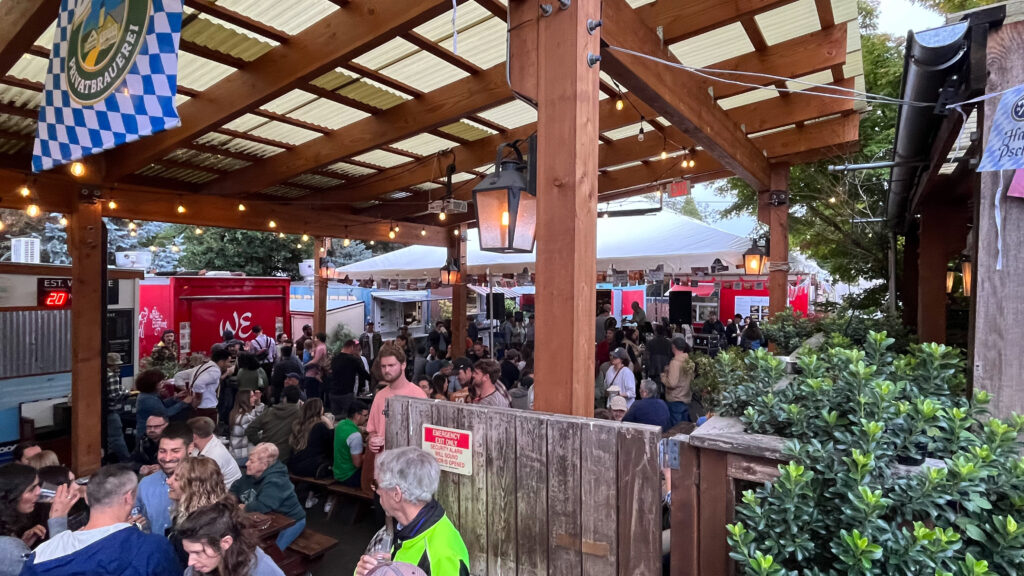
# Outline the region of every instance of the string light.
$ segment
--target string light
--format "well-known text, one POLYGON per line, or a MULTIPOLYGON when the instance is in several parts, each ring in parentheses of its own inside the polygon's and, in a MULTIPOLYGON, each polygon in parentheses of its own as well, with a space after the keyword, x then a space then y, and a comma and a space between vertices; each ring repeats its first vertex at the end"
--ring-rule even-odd
POLYGON ((180 248, 176 245, 172 245, 171 247, 171 251, 176 253, 180 251, 180 248))
POLYGON ((2 231, 4 230, 6 226, 2 220, 0 220, 0 231, 2 231))
POLYGON ((624 108, 624 102, 622 98, 618 98, 615 103, 615 107, 617 111, 622 111, 624 108))
POLYGON ((67 217, 62 215, 59 220, 60 225, 63 226, 67 226, 68 222, 67 217))
POLYGON ((835 204, 837 200, 835 196, 833 196, 829 198, 829 203, 834 204, 835 204))
POLYGON ((393 228, 396 233, 400 231, 400 229, 398 225, 396 224, 397 225, 393 225, 393 228))
POLYGON ((27 198, 31 195, 31 191, 27 186, 23 186, 19 189, 19 193, 22 197, 27 198))
POLYGON ((118 206, 117 202, 113 199, 108 202, 108 208, 111 210, 116 210, 118 206))
POLYGON ((375 241, 374 240, 370 240, 369 243, 370 246, 374 246, 375 245, 375 241))
POLYGON ((149 248, 150 251, 154 253, 158 250, 157 246, 153 245, 152 244, 149 248))
POLYGON ((307 234, 303 234, 301 237, 301 241, 303 242, 307 242, 309 240, 309 236, 307 234))
MULTIPOLYGON (((645 140, 643 123, 642 125, 642 122, 639 129, 638 137, 638 141, 642 142, 645 140)), ((640 121, 643 122, 643 120, 640 121)))
POLYGON ((204 232, 202 228, 198 227, 196 229, 195 227, 194 233, 197 235, 202 235, 203 233, 204 232))
POLYGON ((132 220, 128 222, 128 229, 131 230, 135 230, 137 227, 136 223, 132 220))
POLYGON ((276 222, 274 220, 270 220, 268 223, 268 227, 272 229, 276 228, 277 226, 276 222))
POLYGON ((135 237, 137 236, 137 232, 134 230, 133 230, 129 232, 130 237, 135 237))
POLYGON ((443 222, 447 219, 447 217, 446 213, 442 211, 442 212, 439 213, 439 220, 443 222))
POLYGON ((297 243, 296 246, 297 248, 301 249, 303 246, 303 244, 301 243, 297 243))
POLYGON ((184 205, 183 204, 179 204, 176 209, 178 214, 182 214, 186 213, 186 209, 184 205))
POLYGON ((660 155, 660 157, 662 160, 666 160, 668 158, 668 154, 666 150, 664 149, 663 149, 660 155))
POLYGON ((349 238, 345 238, 343 241, 343 247, 349 247, 350 245, 350 240, 349 238))
POLYGON ((459 236, 460 235, 460 231, 457 227, 453 232, 455 236, 459 236))
POLYGON ((239 203, 238 206, 238 211, 242 212, 246 211, 246 207, 243 203, 239 203))
POLYGON ((278 234, 278 237, 282 239, 285 238, 285 234, 282 232, 278 234))
POLYGON ((395 228, 391 228, 388 233, 388 238, 391 239, 395 239, 396 237, 396 233, 394 229, 395 228))
POLYGON ((80 162, 73 162, 70 166, 70 173, 76 177, 81 177, 85 175, 86 169, 84 164, 80 162))
POLYGON ((30 204, 26 209, 26 214, 30 217, 34 218, 40 215, 40 209, 38 205, 34 204, 30 204))
POLYGON ((423 238, 424 237, 427 235, 427 231, 425 229, 421 229, 420 234, 423 238))

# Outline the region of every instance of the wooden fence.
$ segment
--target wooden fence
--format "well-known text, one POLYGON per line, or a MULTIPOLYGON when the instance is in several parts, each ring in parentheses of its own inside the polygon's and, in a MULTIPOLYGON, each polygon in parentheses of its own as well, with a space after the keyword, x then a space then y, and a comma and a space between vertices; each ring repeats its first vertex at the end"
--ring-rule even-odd
POLYGON ((447 402, 395 397, 388 400, 386 447, 421 446, 424 423, 472 432, 472 475, 442 471, 437 497, 468 546, 472 574, 483 576, 523 575, 654 576, 661 574, 661 490, 658 446, 660 431, 653 427, 508 409, 487 408, 447 402))

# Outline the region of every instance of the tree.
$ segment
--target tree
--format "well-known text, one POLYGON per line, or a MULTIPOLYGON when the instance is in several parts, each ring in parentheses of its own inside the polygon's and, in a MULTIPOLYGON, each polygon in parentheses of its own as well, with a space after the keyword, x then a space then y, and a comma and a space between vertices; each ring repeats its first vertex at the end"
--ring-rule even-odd
POLYGON ((175 226, 175 231, 183 238, 184 248, 179 262, 185 269, 200 270, 223 270, 244 272, 248 276, 286 276, 299 279, 299 262, 313 257, 313 243, 311 239, 303 243, 299 236, 244 230, 217 228, 207 228, 199 235, 193 227, 175 226))
MULTIPOLYGON (((852 283, 862 278, 867 280, 888 279, 888 255, 890 239, 884 220, 889 171, 884 169, 832 174, 827 171, 828 164, 876 162, 891 159, 898 106, 874 103, 862 114, 860 128, 860 151, 844 158, 793 167, 791 171, 789 232, 791 246, 812 258, 836 279, 852 283)), ((878 1, 861 1, 859 5, 866 87, 868 92, 896 98, 899 94, 903 65, 903 40, 877 31, 878 1)), ((735 201, 720 214, 724 218, 744 214, 757 215, 757 193, 741 179, 733 178, 718 185, 716 192, 735 201)), ((877 303, 877 298, 866 302, 877 303)))
POLYGON ((960 12, 998 3, 1005 0, 910 0, 915 4, 923 6, 937 12, 947 14, 960 12))

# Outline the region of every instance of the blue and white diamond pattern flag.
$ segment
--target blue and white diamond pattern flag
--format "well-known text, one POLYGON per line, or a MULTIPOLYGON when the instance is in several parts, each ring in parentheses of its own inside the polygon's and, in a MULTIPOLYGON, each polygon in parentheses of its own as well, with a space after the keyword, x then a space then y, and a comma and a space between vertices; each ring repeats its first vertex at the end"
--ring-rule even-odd
POLYGON ((40 111, 32 163, 34 173, 50 169, 181 124, 173 103, 177 90, 178 49, 182 19, 182 0, 62 0, 40 111))

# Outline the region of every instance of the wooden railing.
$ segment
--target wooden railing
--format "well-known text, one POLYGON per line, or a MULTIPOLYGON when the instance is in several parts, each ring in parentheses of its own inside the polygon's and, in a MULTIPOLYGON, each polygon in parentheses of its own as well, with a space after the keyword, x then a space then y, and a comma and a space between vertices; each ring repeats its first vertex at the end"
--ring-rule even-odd
POLYGON ((443 471, 437 497, 468 546, 472 574, 484 576, 521 575, 654 576, 661 575, 661 490, 658 445, 661 431, 652 427, 518 410, 479 407, 448 402, 395 397, 388 402, 386 447, 420 446, 425 423, 472 432, 472 475, 443 471))

